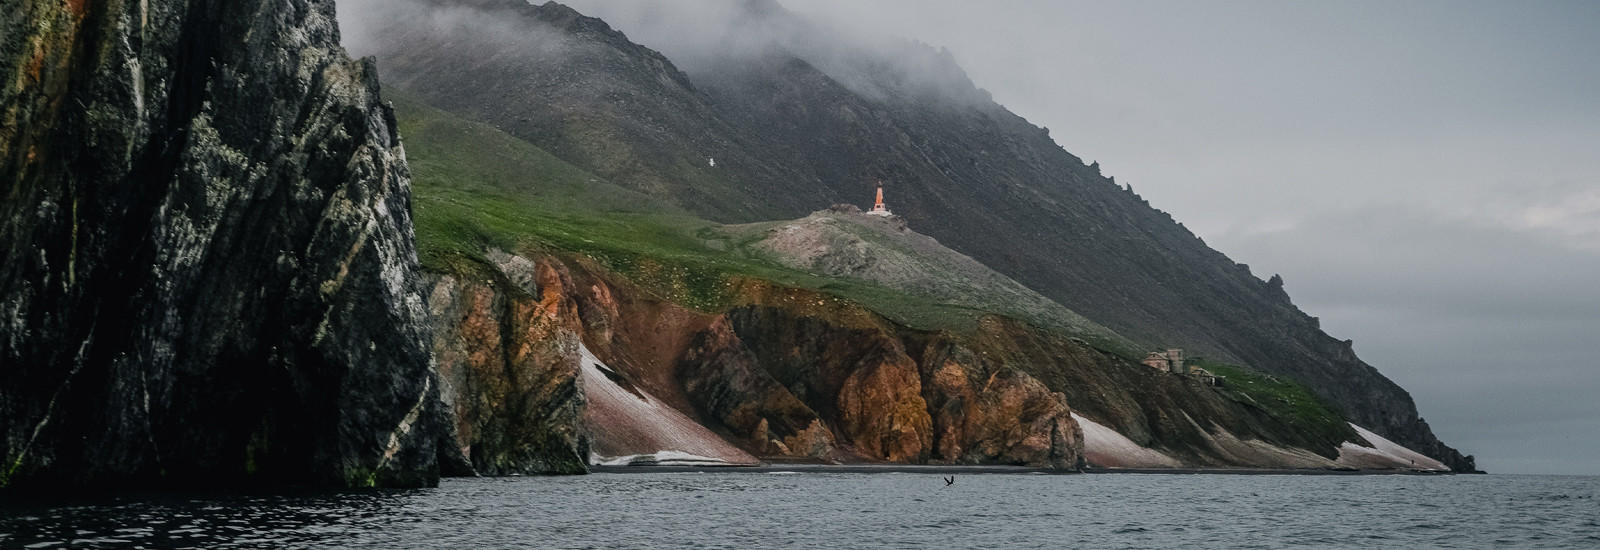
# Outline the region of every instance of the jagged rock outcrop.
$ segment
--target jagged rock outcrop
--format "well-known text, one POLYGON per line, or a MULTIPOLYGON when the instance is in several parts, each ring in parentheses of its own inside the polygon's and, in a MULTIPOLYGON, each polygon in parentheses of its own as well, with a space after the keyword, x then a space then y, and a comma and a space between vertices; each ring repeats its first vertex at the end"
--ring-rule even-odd
POLYGON ((331 0, 70 1, 7 0, 0 10, 0 240, 0 486, 43 488, 203 485, 426 486, 439 478, 436 440, 445 430, 429 353, 425 310, 409 211, 409 177, 392 114, 381 102, 373 63, 351 60, 341 48, 331 0))
POLYGON ((686 393, 708 417, 719 423, 735 435, 745 437, 747 445, 762 455, 827 459, 834 455, 832 433, 823 425, 820 417, 759 366, 757 360, 735 333, 726 316, 719 316, 705 330, 699 333, 684 354, 680 369, 686 393))
POLYGON ((905 462, 924 462, 932 456, 932 423, 926 402, 922 397, 922 382, 916 363, 907 356, 900 341, 871 322, 853 326, 848 315, 836 320, 783 306, 783 302, 812 297, 783 292, 783 299, 772 305, 741 307, 729 313, 731 325, 765 371, 831 425, 835 438, 849 453, 869 459, 905 462))
MULTIPOLYGON (((410 5, 473 7, 448 18, 416 17, 400 8, 372 46, 397 84, 437 107, 485 121, 586 170, 717 221, 742 222, 796 218, 829 203, 867 200, 875 181, 885 181, 894 211, 912 227, 1133 341, 1149 347, 1173 347, 1301 380, 1360 425, 1443 460, 1457 470, 1471 470, 1472 461, 1435 439, 1407 392, 1353 355, 1290 301, 1278 282, 1263 281, 1132 192, 1062 148, 1043 130, 996 104, 970 82, 948 54, 919 44, 874 42, 794 15, 772 2, 749 3, 727 28, 704 28, 704 40, 675 39, 698 22, 666 2, 653 5, 652 28, 619 30, 554 2, 532 7, 519 0, 418 0, 410 5), (686 51, 719 41, 744 46, 686 51), (519 31, 473 33, 480 24, 519 31)), ((584 8, 637 14, 638 5, 586 3, 584 8)))
POLYGON ((536 264, 524 258, 496 251, 489 254, 498 269, 484 271, 492 275, 488 282, 447 275, 436 278, 429 300, 436 355, 444 403, 455 411, 457 444, 479 474, 585 473, 590 446, 582 425, 584 397, 579 361, 580 323, 574 298, 566 292, 572 284, 549 263, 536 264))
POLYGON ((926 382, 924 393, 934 415, 936 456, 955 463, 973 463, 987 460, 1048 466, 1063 469, 1075 469, 1084 467, 1082 429, 1072 417, 1064 395, 1051 390, 1035 378, 1008 366, 993 364, 965 347, 946 341, 936 341, 922 355, 922 374, 926 382))
POLYGON ((921 361, 907 354, 905 346, 929 337, 926 333, 898 328, 856 305, 793 289, 763 289, 702 331, 681 362, 685 384, 711 418, 736 434, 753 433, 751 440, 766 440, 766 455, 918 463, 1013 464, 1070 469, 1081 467, 1082 441, 1065 398, 1023 372, 982 362, 949 340, 938 340, 946 351, 927 353, 921 361))

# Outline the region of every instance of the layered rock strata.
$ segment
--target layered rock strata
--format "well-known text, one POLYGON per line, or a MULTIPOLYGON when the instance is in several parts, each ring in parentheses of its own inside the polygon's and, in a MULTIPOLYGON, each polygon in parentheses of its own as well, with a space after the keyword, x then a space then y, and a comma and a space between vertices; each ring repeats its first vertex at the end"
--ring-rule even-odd
POLYGON ((480 281, 444 275, 435 281, 430 298, 435 349, 446 406, 453 408, 459 447, 479 474, 585 473, 589 445, 581 423, 585 402, 578 361, 580 342, 575 304, 562 283, 562 276, 547 263, 537 266, 523 258, 500 253, 496 280, 480 281))
POLYGON ((1362 452, 1338 434, 1312 434, 1273 413, 1181 376, 1155 371, 1054 332, 1005 318, 987 317, 972 334, 917 330, 895 324, 856 303, 825 294, 753 280, 729 280, 730 307, 713 311, 692 311, 616 278, 585 257, 520 256, 491 251, 486 260, 439 279, 432 297, 446 398, 459 411, 461 442, 481 473, 578 472, 591 463, 686 463, 746 464, 756 460, 1022 465, 1063 469, 1097 466, 1336 468, 1341 453, 1362 452), (1114 438, 1124 449, 1085 448, 1085 432, 1093 429, 1099 443, 1114 438))
POLYGON ((753 280, 730 280, 731 306, 714 312, 690 310, 623 281, 586 257, 520 256, 490 250, 487 260, 436 278, 432 302, 444 398, 458 411, 460 442, 479 472, 488 474, 575 473, 594 465, 747 465, 759 460, 844 463, 1001 464, 1060 469, 1101 468, 1447 469, 1443 465, 1355 426, 1349 433, 1322 433, 1190 377, 1157 371, 1049 330, 1001 317, 986 317, 972 333, 917 330, 894 324, 856 303, 825 294, 753 280))
POLYGON ((970 360, 970 352, 939 351, 936 369, 927 369, 905 352, 905 340, 890 323, 855 304, 816 294, 755 281, 740 282, 740 307, 718 314, 689 310, 612 279, 590 262, 537 255, 534 260, 490 250, 488 261, 437 279, 431 302, 445 398, 457 411, 459 442, 481 474, 582 472, 585 464, 659 463, 748 464, 765 459, 860 462, 1015 464, 1059 468, 1078 468, 1082 439, 1064 397, 1023 372, 970 360))

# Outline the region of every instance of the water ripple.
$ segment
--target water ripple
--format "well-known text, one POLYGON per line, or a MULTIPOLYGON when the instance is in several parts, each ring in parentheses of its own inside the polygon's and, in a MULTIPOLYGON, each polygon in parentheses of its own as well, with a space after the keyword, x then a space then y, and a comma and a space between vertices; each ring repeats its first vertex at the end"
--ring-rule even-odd
POLYGON ((71 502, 41 503, 0 502, 0 548, 374 548, 533 547, 569 549, 631 547, 672 548, 997 548, 1078 547, 1111 548, 1211 548, 1596 547, 1600 540, 1596 517, 1600 478, 1543 476, 1215 476, 1103 475, 1067 476, 973 475, 964 483, 947 487, 937 475, 813 474, 777 476, 731 472, 708 474, 599 474, 588 476, 448 480, 437 489, 254 496, 126 495, 71 502))

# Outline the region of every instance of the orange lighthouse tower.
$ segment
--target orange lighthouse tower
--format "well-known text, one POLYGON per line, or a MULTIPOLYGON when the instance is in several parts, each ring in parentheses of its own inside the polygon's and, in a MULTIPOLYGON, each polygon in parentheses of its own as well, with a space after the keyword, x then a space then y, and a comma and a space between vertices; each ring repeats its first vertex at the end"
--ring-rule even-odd
POLYGON ((869 214, 883 216, 893 215, 888 210, 883 199, 883 189, 880 181, 877 191, 875 204, 869 214))

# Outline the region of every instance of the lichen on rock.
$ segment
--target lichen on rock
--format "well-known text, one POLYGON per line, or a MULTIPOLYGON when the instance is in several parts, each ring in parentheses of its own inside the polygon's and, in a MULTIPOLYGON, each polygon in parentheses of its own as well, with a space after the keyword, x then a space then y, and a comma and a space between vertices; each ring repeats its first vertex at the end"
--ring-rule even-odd
POLYGON ((583 426, 584 392, 579 370, 580 323, 570 277, 549 261, 534 262, 523 257, 492 250, 497 269, 487 270, 492 276, 475 279, 446 275, 435 278, 430 302, 434 352, 445 384, 444 400, 452 409, 457 423, 455 444, 466 454, 476 472, 484 475, 586 473, 589 445, 583 426))

